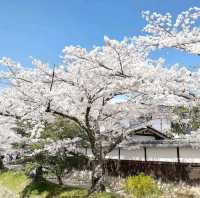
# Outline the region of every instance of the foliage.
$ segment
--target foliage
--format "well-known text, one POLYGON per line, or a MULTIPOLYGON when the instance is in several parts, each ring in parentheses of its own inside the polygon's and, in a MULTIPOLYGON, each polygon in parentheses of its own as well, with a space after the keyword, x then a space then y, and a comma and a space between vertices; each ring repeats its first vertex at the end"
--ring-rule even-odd
MULTIPOLYGON (((47 140, 47 139, 55 141, 59 140, 63 140, 69 138, 73 139, 75 137, 81 137, 82 139, 82 144, 85 140, 84 144, 87 141, 85 131, 79 126, 74 122, 68 119, 64 118, 60 116, 56 116, 51 122, 45 121, 44 122, 44 126, 41 130, 39 139, 42 140, 47 140)), ((16 132, 16 133, 21 135, 23 137, 30 137, 30 130, 33 130, 34 125, 28 120, 20 119, 16 119, 16 127, 11 128, 16 132)), ((23 148, 25 143, 23 141, 21 142, 16 142, 15 145, 16 148, 23 148)), ((40 147, 39 143, 37 142, 36 144, 32 144, 33 148, 38 146, 40 147)))
MULTIPOLYGON (((83 130, 73 122, 69 120, 65 119, 58 117, 48 124, 46 121, 44 129, 41 131, 41 135, 38 141, 24 145, 23 142, 17 143, 15 145, 16 148, 18 146, 25 151, 25 154, 21 156, 21 159, 16 161, 16 163, 26 164, 25 168, 25 172, 28 174, 34 170, 41 167, 45 168, 45 169, 48 174, 52 174, 56 175, 60 183, 62 183, 62 177, 66 173, 70 172, 73 169, 79 169, 85 165, 87 161, 86 157, 85 157, 80 153, 69 151, 67 147, 68 145, 62 144, 60 148, 56 147, 52 152, 45 148, 49 146, 49 144, 61 141, 72 139, 75 137, 80 137, 81 139, 80 144, 85 145, 86 143, 85 135, 83 130)), ((22 121, 18 121, 16 129, 18 131, 22 131, 26 132, 29 128, 29 124, 27 125, 22 121), (23 122, 23 125, 20 123, 23 122)))
POLYGON ((144 174, 141 174, 137 176, 129 176, 126 180, 124 185, 124 189, 131 195, 136 198, 154 198, 158 197, 161 193, 161 192, 158 187, 153 178, 149 176, 145 176, 144 174))
POLYGON ((30 137, 30 130, 32 130, 34 126, 29 120, 23 119, 16 119, 16 127, 11 128, 15 131, 15 132, 23 137, 30 137))
POLYGON ((78 154, 74 154, 70 156, 68 155, 62 155, 58 153, 57 155, 50 155, 47 153, 39 153, 31 158, 26 164, 25 169, 24 169, 27 175, 28 174, 29 175, 32 171, 41 166, 42 167, 45 169, 45 173, 49 175, 54 175, 61 178, 65 175, 70 172, 74 169, 79 170, 83 168, 87 163, 87 159, 85 156, 78 154))
POLYGON ((45 127, 41 133, 41 134, 40 138, 45 139, 49 138, 55 141, 59 140, 63 140, 67 138, 81 137, 83 139, 81 140, 86 140, 86 134, 84 130, 78 125, 74 122, 68 119, 64 118, 60 116, 57 116, 55 120, 49 123, 47 122, 45 123, 45 127))
POLYGON ((184 134, 186 134, 192 131, 195 131, 200 128, 200 107, 198 106, 193 106, 192 108, 184 107, 179 107, 173 108, 172 112, 176 115, 177 118, 174 120, 172 122, 171 128, 173 133, 184 134))

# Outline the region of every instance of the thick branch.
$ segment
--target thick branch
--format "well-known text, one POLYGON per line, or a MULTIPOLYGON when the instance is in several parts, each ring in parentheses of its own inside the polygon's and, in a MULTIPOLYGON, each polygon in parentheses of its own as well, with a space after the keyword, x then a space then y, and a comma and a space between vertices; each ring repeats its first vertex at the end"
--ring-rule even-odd
POLYGON ((10 117, 18 119, 22 118, 21 117, 13 114, 8 113, 4 113, 0 112, 0 116, 10 117))
POLYGON ((115 147, 121 143, 123 139, 123 134, 122 134, 114 140, 115 141, 111 143, 105 151, 104 149, 104 155, 105 155, 110 152, 114 149, 115 149, 115 147))

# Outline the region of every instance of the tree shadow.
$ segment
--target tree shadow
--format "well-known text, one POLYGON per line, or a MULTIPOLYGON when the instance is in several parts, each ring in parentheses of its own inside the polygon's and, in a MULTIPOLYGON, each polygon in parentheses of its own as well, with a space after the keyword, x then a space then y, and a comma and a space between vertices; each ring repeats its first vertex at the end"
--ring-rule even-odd
POLYGON ((35 196, 39 196, 40 195, 45 194, 45 198, 49 198, 58 197, 62 194, 61 198, 62 197, 65 198, 64 194, 66 193, 66 197, 68 197, 67 195, 69 194, 73 194, 75 192, 80 195, 82 194, 84 196, 76 196, 75 194, 75 197, 79 197, 82 198, 87 197, 87 190, 82 189, 84 188, 77 187, 65 186, 61 186, 57 184, 50 182, 44 179, 43 180, 35 181, 34 180, 28 185, 27 185, 21 193, 20 198, 28 198, 35 195, 35 196))

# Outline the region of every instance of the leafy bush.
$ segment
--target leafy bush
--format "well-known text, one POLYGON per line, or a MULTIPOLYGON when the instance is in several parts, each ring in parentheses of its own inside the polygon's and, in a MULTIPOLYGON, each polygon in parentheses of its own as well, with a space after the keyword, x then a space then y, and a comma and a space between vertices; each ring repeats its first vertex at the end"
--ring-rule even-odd
POLYGON ((161 194, 161 192, 159 188, 153 178, 149 176, 145 176, 144 174, 141 174, 137 176, 131 176, 126 179, 124 186, 125 191, 131 195, 135 198, 156 198, 160 196, 161 194))

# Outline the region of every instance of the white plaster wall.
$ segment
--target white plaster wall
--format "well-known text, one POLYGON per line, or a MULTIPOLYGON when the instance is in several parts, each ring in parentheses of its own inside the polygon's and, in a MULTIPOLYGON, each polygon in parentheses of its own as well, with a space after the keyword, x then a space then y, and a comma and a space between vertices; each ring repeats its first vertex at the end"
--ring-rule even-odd
POLYGON ((119 151, 120 150, 116 149, 106 155, 105 158, 108 159, 119 159, 119 151))
POLYGON ((177 152, 176 148, 147 148, 147 161, 158 161, 171 162, 175 162, 179 161, 177 159, 177 152))
POLYGON ((84 148, 79 147, 75 149, 75 151, 84 155, 86 154, 86 149, 84 148))
POLYGON ((200 150, 198 150, 194 148, 191 148, 187 147, 185 148, 180 148, 180 162, 184 162, 182 163, 187 162, 200 163, 200 150))
POLYGON ((120 159, 123 160, 139 160, 144 161, 144 151, 142 147, 141 149, 131 150, 129 150, 121 149, 120 155, 120 159))
POLYGON ((87 151, 87 155, 89 158, 93 158, 94 156, 91 149, 88 148, 87 151))
MULTIPOLYGON (((177 148, 174 148, 160 147, 158 148, 147 148, 146 151, 147 157, 147 161, 151 161, 170 162, 178 162, 177 155, 177 148)), ((180 160, 181 163, 200 163, 200 150, 193 148, 185 147, 181 147, 183 148, 179 148, 180 160)), ((130 160, 143 161, 145 160, 144 153, 144 148, 132 150, 124 149, 120 148, 120 159, 123 160, 130 160)), ((119 152, 118 148, 107 154, 105 158, 108 159, 119 159, 119 152)), ((87 149, 87 156, 91 158, 93 158, 94 157, 92 153, 91 149, 87 149)))

